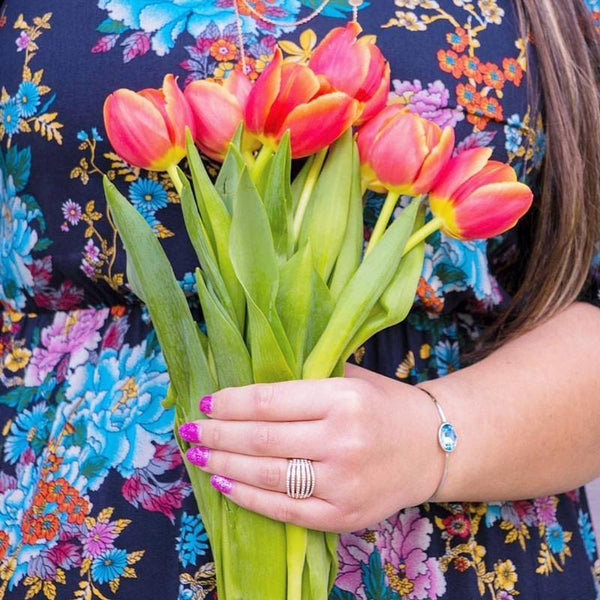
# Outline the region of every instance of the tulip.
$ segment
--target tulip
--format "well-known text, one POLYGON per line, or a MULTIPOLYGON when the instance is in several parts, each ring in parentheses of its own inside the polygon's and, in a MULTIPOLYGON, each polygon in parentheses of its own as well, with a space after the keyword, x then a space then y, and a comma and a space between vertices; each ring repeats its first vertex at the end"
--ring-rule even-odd
POLYGON ((104 117, 105 127, 110 141, 117 154, 130 164, 145 169, 157 171, 172 171, 186 154, 185 141, 185 127, 189 127, 193 135, 195 130, 192 112, 173 75, 169 74, 164 77, 162 89, 146 89, 136 92, 126 89, 120 89, 109 95, 104 103, 104 117))
POLYGON ((209 81, 195 81, 189 84, 183 93, 191 108, 194 118, 196 132, 195 141, 201 151, 212 159, 223 162, 228 149, 229 144, 233 138, 237 129, 244 118, 244 112, 249 94, 252 88, 251 82, 247 76, 237 71, 233 71, 222 84, 209 81))
POLYGON ((429 196, 430 207, 443 232, 452 237, 461 240, 483 239, 497 236, 513 227, 531 206, 534 196, 528 186, 517 181, 516 171, 507 164, 489 159, 492 150, 485 148, 477 148, 463 152, 449 162, 429 196))
POLYGON ((380 193, 386 191, 388 195, 374 229, 367 250, 367 254, 383 235, 400 195, 416 196, 428 193, 451 157, 454 145, 454 130, 450 127, 446 127, 442 130, 438 125, 419 116, 397 105, 387 107, 361 128, 357 137, 364 186, 380 193))
POLYGON ((360 113, 360 103, 342 91, 331 91, 331 86, 324 76, 318 77, 309 67, 295 63, 284 63, 280 49, 276 49, 273 60, 257 80, 250 93, 246 104, 245 119, 246 129, 268 148, 274 151, 285 132, 289 129, 292 154, 294 158, 309 156, 328 146, 341 136, 356 120, 360 113))
POLYGON ((362 113, 356 124, 359 125, 367 121, 381 111, 386 103, 390 86, 390 68, 382 53, 376 45, 374 36, 367 36, 357 39, 362 30, 361 26, 355 22, 349 22, 346 27, 338 27, 331 30, 313 52, 308 65, 316 74, 325 76, 334 88, 345 93, 362 103, 362 113))

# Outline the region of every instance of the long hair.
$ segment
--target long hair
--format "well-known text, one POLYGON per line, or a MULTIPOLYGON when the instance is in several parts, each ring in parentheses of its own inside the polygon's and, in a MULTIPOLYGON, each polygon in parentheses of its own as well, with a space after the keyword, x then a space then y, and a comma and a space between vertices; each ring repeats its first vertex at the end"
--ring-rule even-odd
POLYGON ((542 98, 537 107, 543 118, 546 137, 546 152, 536 199, 529 219, 524 222, 530 252, 524 257, 521 274, 510 307, 497 321, 486 338, 490 349, 548 319, 576 300, 585 284, 596 244, 600 239, 600 40, 590 12, 581 0, 515 0, 524 38, 529 40, 529 53, 535 53, 537 76, 529 80, 533 98, 542 98))

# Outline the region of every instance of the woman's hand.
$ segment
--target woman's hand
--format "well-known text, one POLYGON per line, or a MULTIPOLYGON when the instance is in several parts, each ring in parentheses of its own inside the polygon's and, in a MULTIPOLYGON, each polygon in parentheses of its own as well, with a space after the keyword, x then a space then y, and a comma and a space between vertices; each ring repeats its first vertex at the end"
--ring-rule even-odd
POLYGON ((417 505, 428 499, 436 488, 443 470, 443 454, 437 445, 436 434, 439 423, 435 408, 429 398, 420 390, 349 364, 344 378, 263 384, 221 390, 202 402, 202 408, 212 418, 183 425, 180 429, 180 436, 195 445, 187 453, 188 460, 209 473, 221 476, 212 484, 239 505, 277 520, 325 531, 351 531, 373 525, 403 507, 417 505), (303 501, 286 496, 286 475, 289 458, 306 458, 313 461, 316 483, 313 496, 303 501))

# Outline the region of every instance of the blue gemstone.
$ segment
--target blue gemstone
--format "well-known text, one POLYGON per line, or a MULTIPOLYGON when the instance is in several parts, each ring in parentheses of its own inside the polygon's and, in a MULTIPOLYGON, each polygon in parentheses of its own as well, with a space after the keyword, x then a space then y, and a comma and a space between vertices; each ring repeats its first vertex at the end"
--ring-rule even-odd
POLYGON ((446 452, 451 452, 455 450, 457 443, 458 437, 455 429, 453 425, 449 423, 445 422, 440 427, 438 434, 439 442, 442 449, 446 452))

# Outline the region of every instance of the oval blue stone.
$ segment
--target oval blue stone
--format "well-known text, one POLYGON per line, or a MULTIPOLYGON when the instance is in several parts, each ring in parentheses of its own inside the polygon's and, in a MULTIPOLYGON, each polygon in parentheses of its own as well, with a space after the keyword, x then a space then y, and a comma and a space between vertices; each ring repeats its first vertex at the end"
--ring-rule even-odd
POLYGON ((440 445, 442 449, 446 452, 451 452, 455 450, 457 443, 458 436, 454 427, 451 423, 444 422, 440 427, 438 436, 440 445))

